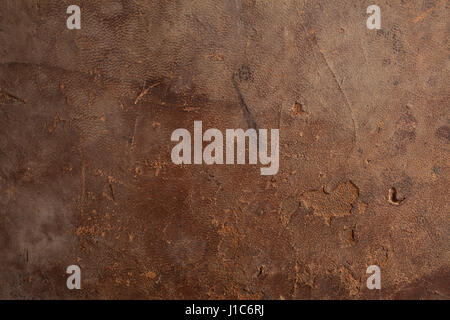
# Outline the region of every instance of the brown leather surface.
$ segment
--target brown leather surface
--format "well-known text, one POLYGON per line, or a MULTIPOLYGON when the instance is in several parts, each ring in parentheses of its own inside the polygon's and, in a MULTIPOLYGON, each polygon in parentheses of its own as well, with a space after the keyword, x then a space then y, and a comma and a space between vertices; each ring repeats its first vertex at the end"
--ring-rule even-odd
POLYGON ((86 1, 5 0, 0 5, 0 298, 71 298, 218 299, 225 298, 268 299, 449 298, 449 158, 448 3, 444 1, 377 1, 382 13, 382 30, 368 30, 366 8, 375 1, 258 1, 196 1, 86 1), (194 119, 203 121, 204 128, 280 128, 280 170, 276 176, 261 176, 258 167, 247 165, 174 165, 170 159, 172 131, 180 127, 192 131, 194 119), (82 269, 82 290, 67 290, 65 269, 74 263, 82 269), (373 264, 382 267, 382 290, 366 289, 366 268, 373 264), (71 3, 81 6, 81 30, 66 29, 66 9, 71 3), (397 191, 389 202, 389 189, 397 191))

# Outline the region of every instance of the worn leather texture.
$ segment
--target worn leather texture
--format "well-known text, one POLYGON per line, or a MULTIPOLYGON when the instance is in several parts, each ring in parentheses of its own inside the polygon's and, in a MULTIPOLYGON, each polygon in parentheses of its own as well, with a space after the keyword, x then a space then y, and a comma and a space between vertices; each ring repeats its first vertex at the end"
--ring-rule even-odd
POLYGON ((449 207, 448 203, 450 134, 449 103, 448 1, 371 1, 279 0, 87 1, 4 0, 0 7, 0 297, 7 299, 302 299, 449 299, 449 207), (280 130, 280 170, 275 176, 261 176, 258 165, 174 165, 171 160, 171 133, 179 127, 192 131, 194 120, 203 120, 203 128, 275 128, 280 130), (366 9, 373 2, 381 7, 381 30, 368 30, 366 9), (82 290, 69 290, 66 286, 68 265, 81 266, 82 290), (68 30, 66 8, 73 3, 81 7, 81 30, 68 30), (369 290, 366 285, 368 265, 380 265, 382 290, 369 290))

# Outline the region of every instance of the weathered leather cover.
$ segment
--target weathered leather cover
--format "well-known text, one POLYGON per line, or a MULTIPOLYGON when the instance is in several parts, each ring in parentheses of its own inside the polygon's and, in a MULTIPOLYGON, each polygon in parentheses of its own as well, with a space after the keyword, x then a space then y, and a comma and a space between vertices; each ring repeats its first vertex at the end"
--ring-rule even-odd
POLYGON ((87 1, 3 0, 0 7, 0 297, 8 299, 88 298, 127 299, 355 299, 402 298, 449 299, 449 100, 448 3, 444 1, 378 1, 383 21, 380 31, 366 28, 368 1, 247 0, 155 1, 87 1), (280 171, 275 176, 261 176, 257 165, 174 165, 170 159, 172 131, 178 128, 192 129, 194 120, 202 120, 204 128, 278 128, 280 132, 280 171), (81 267, 82 290, 66 289, 66 267, 74 264, 81 267), (73 3, 81 7, 81 30, 66 29, 67 7, 73 3), (381 266, 382 290, 369 290, 366 286, 368 265, 381 266))

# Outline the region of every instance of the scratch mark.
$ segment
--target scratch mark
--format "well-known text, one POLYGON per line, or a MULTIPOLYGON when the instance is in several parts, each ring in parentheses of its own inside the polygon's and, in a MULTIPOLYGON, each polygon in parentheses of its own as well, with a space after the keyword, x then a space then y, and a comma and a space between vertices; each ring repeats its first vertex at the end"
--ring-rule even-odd
POLYGON ((26 100, 21 99, 13 95, 3 91, 2 90, 0 87, 0 104, 25 104, 26 102, 26 100))
POLYGON ((133 150, 135 146, 135 139, 137 127, 138 119, 138 115, 136 115, 134 127, 132 140, 131 143, 131 150, 133 150))
POLYGON ((236 80, 236 77, 237 73, 233 73, 232 80, 233 86, 238 96, 239 102, 243 110, 244 116, 249 128, 253 128, 257 130, 257 124, 247 104, 246 103, 242 93, 236 80))
POLYGON ((141 92, 138 96, 134 102, 135 106, 152 88, 157 86, 161 83, 159 82, 154 84, 153 84, 147 87, 145 87, 145 83, 141 92))
POLYGON ((428 15, 435 9, 444 1, 442 0, 441 0, 434 6, 428 9, 414 19, 413 22, 416 23, 420 22, 422 20, 428 15))
POLYGON ((110 193, 111 191, 111 196, 114 202, 115 202, 115 198, 113 188, 111 184, 112 183, 109 183, 110 193))
POLYGON ((79 150, 80 154, 81 162, 81 175, 80 179, 81 189, 81 214, 85 213, 84 212, 85 197, 86 189, 86 167, 85 163, 84 154, 82 147, 82 142, 80 142, 79 150))
POLYGON ((335 81, 339 89, 346 101, 347 108, 349 111, 352 120, 353 128, 353 143, 352 152, 354 148, 357 140, 356 130, 356 126, 353 113, 350 102, 347 96, 341 86, 341 85, 338 80, 335 73, 330 66, 324 54, 321 51, 321 55, 325 63, 332 74, 333 78, 335 81))
MULTIPOLYGON (((350 154, 352 153, 357 143, 357 139, 356 126, 354 118, 353 110, 352 110, 350 102, 347 96, 341 86, 341 84, 338 80, 336 75, 332 68, 330 66, 326 57, 320 48, 317 42, 316 38, 313 39, 316 41, 312 41, 320 53, 322 59, 327 67, 331 73, 335 82, 336 83, 339 90, 343 96, 346 102, 346 106, 349 112, 350 116, 352 120, 353 130, 353 145, 350 154)), ((305 26, 301 23, 301 25, 306 35, 308 32, 305 26)))

